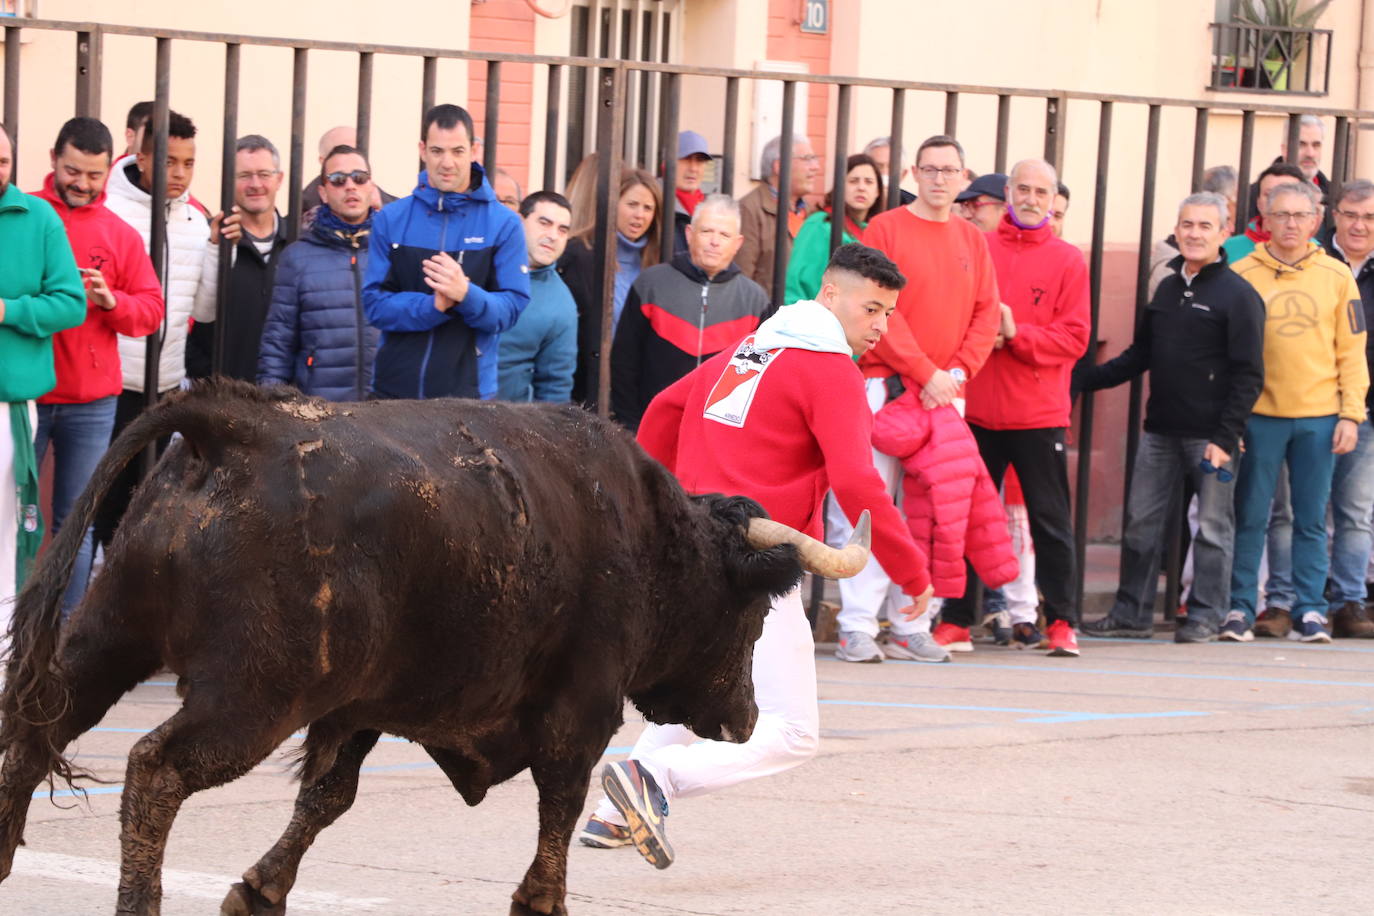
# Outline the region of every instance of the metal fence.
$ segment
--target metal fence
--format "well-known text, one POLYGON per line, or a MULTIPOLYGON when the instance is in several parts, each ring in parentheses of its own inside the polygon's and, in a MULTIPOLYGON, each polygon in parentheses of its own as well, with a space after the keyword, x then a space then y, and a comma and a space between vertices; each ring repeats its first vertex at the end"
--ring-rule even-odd
MULTIPOLYGON (((509 54, 214 33, 28 19, 3 20, 5 47, 3 118, 18 149, 23 122, 20 106, 20 38, 24 28, 71 33, 75 82, 74 114, 99 117, 105 35, 142 37, 155 42, 153 197, 165 197, 165 166, 173 42, 220 44, 225 49, 221 208, 227 212, 234 202, 233 169, 240 99, 240 51, 245 46, 279 47, 293 54, 287 232, 293 238, 300 222, 300 192, 307 180, 303 141, 308 89, 308 62, 311 51, 344 52, 357 55, 358 81, 356 116, 358 146, 367 151, 372 120, 374 59, 379 55, 422 60, 422 77, 417 91, 416 120, 435 103, 437 65, 442 58, 486 64, 484 164, 490 173, 497 165, 503 65, 525 63, 544 70, 549 92, 544 118, 543 187, 559 187, 558 152, 585 148, 624 154, 639 149, 640 164, 661 170, 664 202, 674 200, 676 162, 672 155, 657 163, 641 161, 648 145, 626 136, 627 100, 656 92, 657 105, 642 108, 656 123, 639 127, 656 136, 659 153, 675 148, 684 77, 723 82, 721 191, 731 195, 739 144, 740 87, 755 80, 782 81, 781 148, 787 151, 798 132, 794 114, 797 89, 817 84, 836 87, 832 158, 834 187, 842 187, 850 142, 853 94, 857 89, 890 93, 891 154, 887 188, 890 206, 898 205, 904 158, 902 143, 909 97, 933 95, 943 100, 943 134, 959 134, 961 100, 978 97, 996 99, 994 171, 1007 171, 1013 99, 1043 103, 1043 158, 1060 166, 1070 102, 1097 106, 1097 144, 1089 262, 1093 341, 1098 340, 1114 116, 1119 106, 1143 109, 1146 117, 1144 169, 1139 184, 1141 214, 1135 307, 1137 321, 1144 307, 1154 227, 1161 117, 1166 110, 1191 111, 1194 127, 1191 149, 1191 191, 1200 187, 1208 153, 1209 119, 1215 113, 1240 114, 1238 225, 1248 211, 1256 114, 1286 115, 1288 158, 1296 160, 1300 116, 1307 113, 1334 119, 1333 187, 1350 175, 1352 124, 1363 112, 1254 103, 1247 99, 1198 100, 724 69, 612 59, 509 54), (560 106, 564 79, 576 72, 594 94, 596 117, 581 119, 586 137, 566 137, 570 117, 560 106)), ((611 305, 615 260, 613 228, 621 155, 601 155, 598 161, 596 255, 601 262, 602 353, 610 353, 611 305)), ((1094 393, 1086 392, 1080 402, 1075 510, 1080 602, 1082 594, 1095 413, 1094 393)), ((1140 429, 1142 382, 1131 384, 1127 430, 1126 491, 1140 429)), ((784 299, 786 220, 777 220, 772 302, 784 299)), ((161 277, 166 236, 164 210, 154 207, 150 254, 161 277)), ((150 403, 157 395, 158 337, 148 338, 146 392, 150 403)), ((1172 550, 1165 607, 1178 606, 1177 550, 1172 550)), ((219 283, 221 300, 227 291, 230 243, 222 242, 219 283)), ((609 402, 609 360, 601 361, 600 403, 603 414, 609 402)), ((782 155, 778 187, 790 187, 792 157, 782 155)), ((673 232, 661 232, 663 259, 671 259, 673 232)), ((832 245, 839 245, 842 221, 833 220, 832 245)), ((221 340, 229 314, 222 308, 217 330, 221 340)))

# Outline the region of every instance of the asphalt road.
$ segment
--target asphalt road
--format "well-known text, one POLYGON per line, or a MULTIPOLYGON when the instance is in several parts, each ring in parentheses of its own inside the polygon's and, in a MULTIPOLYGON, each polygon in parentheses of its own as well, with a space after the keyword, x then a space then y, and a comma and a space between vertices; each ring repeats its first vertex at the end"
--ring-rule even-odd
MULTIPOLYGON (((629 849, 570 851, 569 906, 573 915, 991 913, 1004 914, 1360 914, 1374 912, 1374 644, 1347 641, 1324 647, 1267 641, 1247 645, 1085 640, 1081 659, 1056 659, 985 645, 947 665, 846 665, 818 651, 823 732, 819 758, 786 774, 674 805, 669 824, 678 861, 659 873, 629 849)), ((501 914, 532 856, 536 831, 535 790, 527 774, 499 787, 476 809, 467 808, 422 751, 402 741, 385 738, 366 763, 357 803, 309 852, 288 903, 291 913, 501 914)), ((139 735, 170 715, 178 701, 168 681, 140 686, 79 742, 79 759, 114 784, 93 789, 88 800, 36 798, 13 874, 0 889, 0 914, 112 913, 118 867, 118 795, 126 751, 139 735)), ((274 842, 287 820, 295 790, 278 755, 233 784, 194 796, 180 812, 166 856, 164 915, 215 913, 230 883, 274 842)), ((623 754, 641 725, 632 710, 611 751, 623 754)))

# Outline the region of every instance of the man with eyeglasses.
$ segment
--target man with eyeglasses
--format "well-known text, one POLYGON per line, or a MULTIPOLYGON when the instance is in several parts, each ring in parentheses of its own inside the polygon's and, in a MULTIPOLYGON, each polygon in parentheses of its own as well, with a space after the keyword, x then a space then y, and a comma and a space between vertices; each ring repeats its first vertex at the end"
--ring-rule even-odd
POLYGON ((1213 642, 1231 606, 1230 587, 1235 531, 1235 470, 1240 461, 1239 441, 1264 379, 1264 304, 1256 290, 1231 269, 1221 245, 1226 234, 1227 201, 1215 192, 1200 192, 1182 200, 1172 236, 1179 249, 1150 301, 1131 345, 1114 360, 1073 373, 1075 388, 1098 391, 1150 373, 1150 394, 1128 494, 1129 521, 1123 533, 1119 584, 1114 603, 1106 617, 1084 623, 1083 634, 1096 637, 1152 638, 1160 556, 1172 500, 1181 497, 1183 479, 1189 479, 1198 495, 1198 531, 1193 543, 1195 577, 1187 599, 1187 618, 1173 636, 1178 643, 1213 642))
MULTIPOLYGON (((1331 491, 1331 510, 1334 521, 1330 577, 1330 617, 1334 637, 1374 638, 1374 622, 1369 618, 1365 604, 1370 590, 1367 573, 1374 537, 1371 532, 1371 515, 1374 511, 1374 432, 1367 417, 1360 423, 1355 450, 1337 457, 1331 491)), ((1327 253, 1350 267, 1359 289, 1367 327, 1374 322, 1374 232, 1374 181, 1356 180, 1343 184, 1335 203, 1333 226, 1321 234, 1320 241, 1327 253)), ((1374 376, 1374 335, 1366 334, 1365 363, 1374 376)), ((1366 412, 1374 405, 1374 388, 1366 396, 1366 412)))
POLYGON ((220 236, 233 243, 226 303, 218 303, 215 296, 200 297, 193 315, 195 323, 187 343, 187 375, 191 378, 208 378, 213 372, 214 339, 222 308, 224 321, 219 333, 224 334, 222 376, 249 381, 256 379, 261 336, 271 298, 277 257, 287 244, 284 224, 274 206, 283 177, 278 150, 267 138, 254 134, 238 138, 235 157, 235 204, 229 214, 217 214, 211 221, 211 234, 206 253, 206 275, 209 283, 218 283, 220 236))
MULTIPOLYGON (((810 143, 804 136, 796 136, 793 144, 790 187, 785 194, 786 202, 780 207, 780 191, 778 187, 782 151, 780 137, 775 137, 764 146, 759 161, 760 184, 739 200, 741 227, 743 242, 734 261, 745 276, 759 284, 771 299, 773 287, 776 227, 780 211, 784 212, 788 228, 784 244, 783 264, 790 259, 792 241, 815 206, 805 196, 816 191, 821 172, 820 159, 814 152, 810 143)), ((775 307, 786 303, 771 303, 775 307)))
POLYGON ((354 146, 338 145, 326 154, 317 186, 320 203, 314 220, 299 240, 286 247, 277 260, 271 303, 262 334, 256 378, 262 385, 291 384, 307 394, 333 401, 360 401, 366 398, 379 335, 363 318, 362 280, 368 262, 374 188, 367 159, 354 146))
MULTIPOLYGON (((972 223, 952 215, 956 195, 964 188, 964 152, 954 138, 938 134, 925 140, 917 150, 913 174, 919 193, 909 205, 886 211, 873 218, 865 232, 865 242, 890 257, 909 281, 899 295, 887 334, 861 360, 869 406, 875 413, 904 388, 915 388, 926 411, 952 407, 962 413, 962 385, 983 366, 991 352, 1001 319, 996 275, 984 236, 972 223)), ((859 575, 841 582, 840 638, 835 657, 851 662, 877 662, 886 657, 934 663, 948 661, 948 653, 931 638, 928 614, 909 622, 899 613, 901 594, 878 562, 873 559, 859 575), (891 624, 888 642, 878 647, 879 616, 885 609, 891 624)), ((902 473, 899 461, 874 450, 875 465, 894 496, 902 473)), ((848 530, 831 514, 835 537, 848 537, 848 530)), ((964 592, 961 581, 956 589, 936 597, 956 597, 964 592)))
POLYGON ((1328 570, 1326 511, 1336 457, 1355 450, 1363 421, 1370 373, 1365 359, 1366 317, 1359 289, 1349 266, 1325 253, 1311 238, 1321 220, 1320 191, 1308 182, 1279 184, 1268 193, 1260 208, 1272 237, 1233 267, 1265 300, 1267 316, 1264 343, 1265 382, 1244 433, 1246 452, 1237 479, 1237 527, 1230 610, 1222 627, 1221 638, 1232 641, 1253 640, 1259 562, 1280 467, 1288 466, 1293 517, 1292 556, 1294 595, 1289 638, 1306 642, 1330 642, 1328 603, 1324 594, 1328 570))

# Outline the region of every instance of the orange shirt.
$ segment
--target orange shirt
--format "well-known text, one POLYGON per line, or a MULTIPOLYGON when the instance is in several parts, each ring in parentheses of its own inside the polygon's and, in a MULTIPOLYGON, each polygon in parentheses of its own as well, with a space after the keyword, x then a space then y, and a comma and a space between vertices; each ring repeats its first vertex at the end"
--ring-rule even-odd
POLYGON ((880 250, 892 259, 907 280, 883 339, 859 361, 866 377, 882 377, 898 374, 917 387, 924 387, 934 372, 960 365, 971 379, 984 364, 991 351, 1000 322, 1000 302, 994 269, 983 234, 968 221, 953 215, 944 223, 916 217, 906 206, 878 214, 865 230, 864 243, 880 250))

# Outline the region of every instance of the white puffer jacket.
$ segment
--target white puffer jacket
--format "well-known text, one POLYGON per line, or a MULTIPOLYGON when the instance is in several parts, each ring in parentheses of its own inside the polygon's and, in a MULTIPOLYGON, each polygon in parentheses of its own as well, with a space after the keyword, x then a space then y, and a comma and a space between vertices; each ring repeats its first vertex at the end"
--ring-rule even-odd
MULTIPOLYGON (((189 190, 167 204, 167 240, 163 279, 167 307, 163 325, 158 387, 161 393, 178 387, 185 377, 185 352, 189 321, 198 296, 213 298, 215 294, 215 276, 205 276, 206 253, 208 248, 209 226, 203 214, 189 203, 189 190)), ((151 195, 136 184, 130 172, 137 174, 135 157, 129 156, 114 162, 107 186, 107 207, 140 232, 146 249, 149 244, 151 224, 151 195)), ((124 389, 143 392, 146 339, 118 335, 124 389)))

